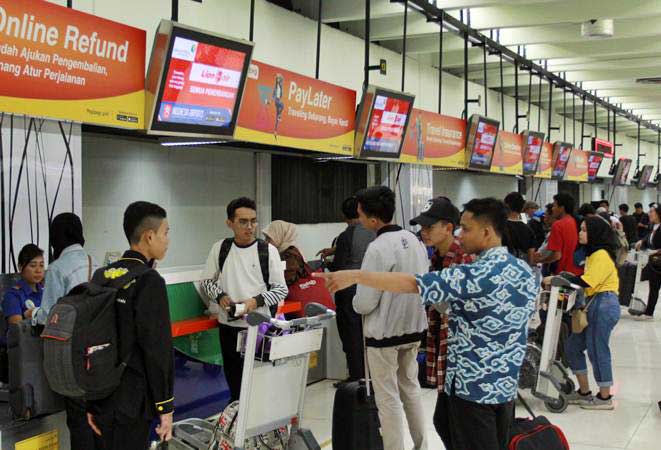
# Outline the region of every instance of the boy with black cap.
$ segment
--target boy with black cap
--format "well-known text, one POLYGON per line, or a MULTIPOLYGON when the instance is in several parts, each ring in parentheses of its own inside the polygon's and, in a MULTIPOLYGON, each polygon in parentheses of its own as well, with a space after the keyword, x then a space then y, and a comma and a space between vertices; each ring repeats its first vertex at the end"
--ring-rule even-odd
MULTIPOLYGON (((96 262, 83 248, 85 242, 82 223, 79 217, 72 213, 62 213, 54 218, 50 227, 50 245, 52 249, 52 255, 45 277, 43 295, 40 308, 34 309, 32 317, 33 324, 45 324, 50 310, 58 300, 66 295, 75 287, 90 280, 95 270, 99 267, 96 262)), ((87 422, 85 405, 82 400, 66 398, 67 424, 69 429, 72 450, 90 450, 95 448, 93 433, 87 422)))
MULTIPOLYGON (((430 271, 437 271, 460 264, 471 264, 475 259, 474 255, 465 254, 458 240, 454 234, 459 225, 460 212, 447 197, 438 197, 429 201, 419 216, 411 220, 409 224, 421 226, 420 234, 425 245, 434 249, 430 271)), ((428 308, 428 325, 426 353, 427 383, 437 386, 438 394, 433 420, 435 428, 447 449, 453 448, 449 431, 448 398, 444 388, 448 348, 448 320, 447 307, 443 308, 436 306, 428 308)))

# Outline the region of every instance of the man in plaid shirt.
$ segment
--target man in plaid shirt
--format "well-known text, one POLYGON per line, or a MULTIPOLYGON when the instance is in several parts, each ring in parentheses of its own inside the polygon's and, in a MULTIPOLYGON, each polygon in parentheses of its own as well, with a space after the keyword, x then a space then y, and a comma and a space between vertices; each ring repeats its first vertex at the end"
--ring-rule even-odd
MULTIPOLYGON (((419 216, 411 220, 409 224, 421 226, 421 236, 425 245, 435 249, 431 264, 431 271, 437 271, 459 264, 469 264, 475 260, 475 256, 465 254, 454 234, 460 220, 460 212, 447 197, 438 197, 429 201, 419 216)), ((447 449, 453 449, 448 431, 447 396, 444 390, 448 337, 448 316, 445 310, 439 310, 435 305, 428 309, 428 324, 426 352, 426 377, 429 384, 438 388, 438 397, 433 420, 436 429, 447 449)))

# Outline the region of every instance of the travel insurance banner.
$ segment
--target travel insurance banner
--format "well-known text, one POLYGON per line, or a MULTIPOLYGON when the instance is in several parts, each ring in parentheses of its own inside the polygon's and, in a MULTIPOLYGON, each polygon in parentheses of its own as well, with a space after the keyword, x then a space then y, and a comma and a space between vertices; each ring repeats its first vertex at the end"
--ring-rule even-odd
POLYGON ((465 159, 466 121, 462 119, 446 116, 414 108, 407 128, 400 161, 406 163, 415 163, 454 168, 466 168, 465 159))
POLYGON ((565 175, 564 181, 584 182, 588 182, 588 153, 578 149, 574 149, 571 154, 565 175))
POLYGON ((266 64, 254 61, 249 70, 236 130, 234 136, 236 140, 352 156, 353 148, 355 121, 356 92, 351 90, 312 78, 307 77, 266 64))
POLYGON ((548 142, 544 142, 540 155, 537 172, 535 176, 536 178, 547 179, 551 179, 552 175, 553 144, 548 142))
POLYGON ((0 111, 125 128, 144 128, 144 107, 145 31, 40 0, 0 0, 0 111))
POLYGON ((522 135, 504 131, 499 131, 491 167, 491 172, 494 173, 512 175, 520 175, 523 173, 522 164, 522 156, 523 140, 522 135))

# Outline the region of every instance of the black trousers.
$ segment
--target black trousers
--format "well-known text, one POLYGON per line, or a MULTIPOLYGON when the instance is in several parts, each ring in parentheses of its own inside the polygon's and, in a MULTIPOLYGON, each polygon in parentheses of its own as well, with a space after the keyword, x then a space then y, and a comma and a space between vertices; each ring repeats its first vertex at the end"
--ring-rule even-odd
POLYGON ((240 396, 243 366, 243 360, 240 353, 236 351, 238 336, 239 332, 244 328, 230 326, 219 324, 219 329, 220 343, 223 359, 223 366, 224 372, 230 391, 230 402, 238 400, 240 396))
POLYGON ((661 288, 661 275, 657 274, 652 270, 650 270, 649 288, 649 292, 647 306, 645 314, 653 317, 657 303, 658 302, 659 292, 661 288))
POLYGON ((95 417, 95 422, 101 431, 102 435, 100 436, 95 435, 96 445, 95 449, 104 450, 147 450, 149 446, 149 440, 151 421, 142 417, 134 418, 130 418, 116 411, 112 411, 107 413, 103 413, 95 417))
POLYGON ((358 380, 365 377, 364 364, 364 349, 361 316, 354 311, 352 302, 356 292, 356 287, 355 286, 339 291, 335 295, 336 311, 336 316, 338 331, 346 357, 349 373, 349 377, 354 380, 358 380))
POLYGON ((514 402, 495 405, 485 405, 467 401, 455 396, 447 396, 447 402, 448 420, 440 421, 441 430, 439 434, 447 448, 453 450, 507 450, 510 430, 514 412, 514 402), (449 436, 450 446, 444 441, 449 436))
POLYGON ((454 446, 452 444, 452 439, 450 430, 449 403, 449 396, 444 392, 439 392, 433 418, 433 424, 444 445, 446 450, 454 450, 454 446))
POLYGON ((70 438, 71 450, 93 450, 99 448, 95 443, 94 433, 89 425, 87 420, 86 409, 84 401, 70 398, 65 398, 65 403, 67 418, 66 422, 69 430, 70 438))

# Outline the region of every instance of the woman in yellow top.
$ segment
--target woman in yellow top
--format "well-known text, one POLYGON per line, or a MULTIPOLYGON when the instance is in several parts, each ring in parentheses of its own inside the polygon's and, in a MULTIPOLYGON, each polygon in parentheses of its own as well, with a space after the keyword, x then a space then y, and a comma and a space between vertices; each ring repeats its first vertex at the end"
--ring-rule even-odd
POLYGON ((588 326, 580 334, 571 334, 566 343, 565 354, 570 366, 578 381, 579 389, 568 396, 570 403, 579 405, 584 409, 597 409, 612 410, 614 407, 610 391, 613 384, 612 362, 609 341, 612 332, 620 317, 620 307, 618 298, 619 284, 618 270, 615 264, 615 236, 610 224, 600 216, 587 217, 581 225, 579 236, 579 242, 587 247, 587 257, 584 274, 576 281, 585 288, 588 308, 588 326), (599 394, 592 396, 587 375, 586 351, 593 369, 593 374, 599 388, 599 394))

